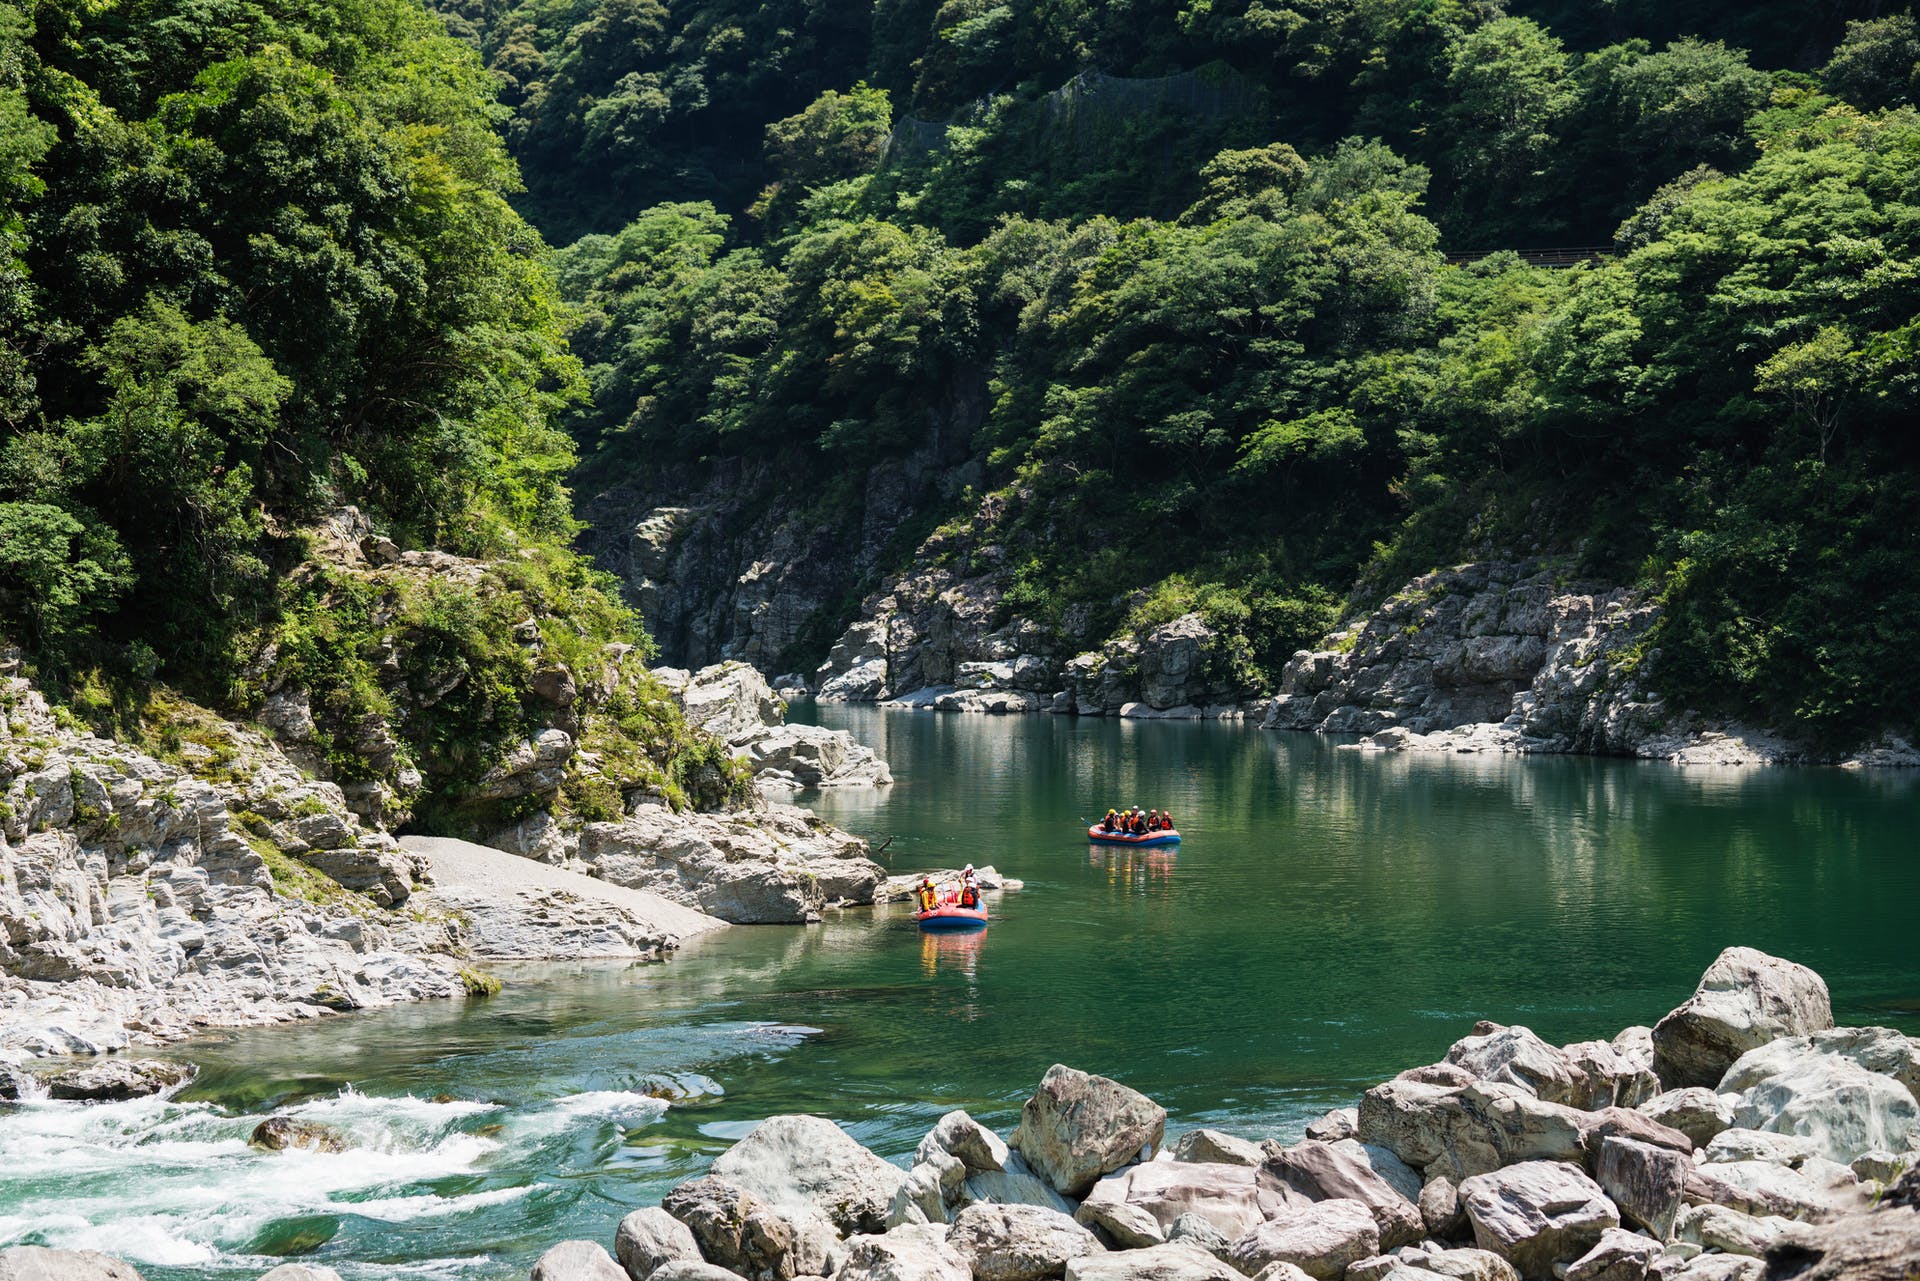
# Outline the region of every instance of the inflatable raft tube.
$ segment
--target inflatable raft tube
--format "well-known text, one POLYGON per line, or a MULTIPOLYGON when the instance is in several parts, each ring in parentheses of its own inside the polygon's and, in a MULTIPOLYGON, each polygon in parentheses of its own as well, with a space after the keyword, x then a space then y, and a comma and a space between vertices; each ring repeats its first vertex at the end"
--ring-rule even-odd
POLYGON ((984 903, 976 908, 965 908, 956 903, 942 903, 930 911, 916 912, 915 919, 922 931, 952 931, 984 928, 988 922, 986 909, 984 903))
POLYGON ((1179 844, 1182 839, 1177 829, 1165 829, 1138 835, 1104 830, 1097 824, 1088 829, 1088 839, 1098 843, 1132 846, 1149 846, 1179 844))

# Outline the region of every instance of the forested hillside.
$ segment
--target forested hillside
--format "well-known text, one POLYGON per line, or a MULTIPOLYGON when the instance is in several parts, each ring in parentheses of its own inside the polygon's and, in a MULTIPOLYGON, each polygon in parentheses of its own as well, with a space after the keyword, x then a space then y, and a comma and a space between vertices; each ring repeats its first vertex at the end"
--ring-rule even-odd
MULTIPOLYGON (((1920 322, 1920 37, 1907 5, 1424 0, 768 3, 643 0, 448 0, 436 16, 410 0, 58 1, 0 9, 0 216, 9 263, 0 292, 0 602, 6 633, 106 718, 123 680, 160 675, 241 709, 258 703, 263 646, 338 693, 332 725, 383 712, 395 676, 369 658, 390 620, 331 581, 307 531, 348 502, 401 548, 443 549, 521 568, 478 604, 409 601, 411 625, 478 676, 454 706, 412 722, 452 777, 479 769, 448 745, 532 721, 523 653, 487 642, 519 618, 579 615, 551 644, 586 649, 633 630, 574 554, 570 484, 607 513, 594 545, 623 544, 636 512, 725 498, 703 553, 726 583, 784 576, 788 597, 754 660, 810 670, 886 574, 942 555, 999 566, 999 606, 1075 650, 1197 608, 1222 636, 1218 662, 1251 691, 1335 620, 1353 588, 1380 594, 1431 566, 1487 554, 1561 556, 1570 573, 1643 588, 1666 604, 1649 671, 1676 698, 1838 744, 1911 723, 1920 683, 1897 646, 1920 626, 1915 338, 1920 322), (1503 251, 1573 245, 1606 251, 1576 270, 1538 269, 1503 251), (806 545, 817 574, 763 555, 766 538, 806 545)), ((725 650, 755 611, 719 602, 700 644, 725 650)))
POLYGON ((1013 581, 1003 604, 1083 647, 1198 606, 1231 639, 1223 656, 1250 689, 1270 687, 1288 653, 1324 631, 1357 578, 1381 592, 1432 566, 1487 553, 1565 555, 1571 572, 1639 586, 1664 598, 1657 680, 1681 700, 1837 743, 1911 720, 1914 680, 1894 653, 1920 620, 1914 435, 1919 38, 1911 15, 1887 6, 1389 3, 1125 5, 682 6, 609 0, 464 6, 452 20, 501 77, 530 214, 564 247, 556 260, 594 400, 572 423, 587 452, 584 490, 631 484, 663 503, 717 475, 754 493, 743 510, 871 543, 873 467, 933 459, 950 483, 922 488, 888 546, 863 554, 754 657, 808 670, 868 590, 941 520, 994 513, 972 540, 1004 550, 1013 581), (1448 266, 1447 253, 1597 244, 1611 255, 1573 272, 1532 269, 1508 254, 1448 266))
MULTIPOLYGON (((299 750, 385 822, 458 804, 507 752, 559 714, 534 688, 541 665, 570 664, 586 678, 608 643, 645 644, 639 624, 568 544, 576 528, 565 483, 575 452, 557 417, 583 390, 539 237, 508 204, 516 169, 497 134, 492 80, 472 51, 411 0, 297 0, 201 4, 54 2, 0 6, 0 650, 0 673, 34 676, 70 717, 216 772, 227 762, 192 744, 194 717, 181 692, 239 720, 257 716, 270 695, 297 696, 299 750)), ((685 736, 669 704, 628 702, 567 712, 574 732, 626 744, 608 757, 680 795, 725 758, 685 736)))

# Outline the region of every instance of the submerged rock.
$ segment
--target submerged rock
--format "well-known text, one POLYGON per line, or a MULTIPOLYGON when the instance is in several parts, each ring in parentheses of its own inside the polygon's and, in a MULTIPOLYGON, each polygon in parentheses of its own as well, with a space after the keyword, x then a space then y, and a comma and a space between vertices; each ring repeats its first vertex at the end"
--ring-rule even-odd
POLYGON ((249 1142, 253 1146, 269 1150, 303 1149, 320 1152, 335 1153, 345 1151, 348 1145, 343 1137, 330 1127, 285 1116, 272 1116, 259 1123, 252 1132, 249 1142))

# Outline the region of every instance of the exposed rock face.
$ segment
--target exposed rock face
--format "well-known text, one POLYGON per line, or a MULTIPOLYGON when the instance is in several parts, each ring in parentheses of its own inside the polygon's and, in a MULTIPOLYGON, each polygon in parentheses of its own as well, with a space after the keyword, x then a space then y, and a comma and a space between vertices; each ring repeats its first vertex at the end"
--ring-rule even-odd
POLYGON ((1738 1126, 1799 1137, 1806 1151, 1846 1164, 1872 1151, 1900 1151, 1920 1146, 1920 1106, 1907 1086, 1892 1077, 1866 1069, 1849 1057, 1805 1051, 1797 1055, 1771 1056, 1771 1071, 1745 1088, 1734 1110, 1738 1126))
POLYGON ((26 680, 0 673, 0 971, 26 982, 0 1027, 0 1047, 30 1054, 97 1053, 145 1040, 179 1039, 196 1025, 241 1026, 458 993, 457 942, 445 924, 381 911, 409 897, 416 870, 412 857, 348 809, 339 788, 307 778, 264 737, 188 708, 185 746, 225 760, 219 788, 128 746, 62 727, 26 680), (279 885, 255 842, 285 859, 274 865, 290 883, 279 885))
POLYGON ((1669 1237, 1682 1204, 1686 1174, 1691 1165, 1687 1157, 1676 1152, 1626 1138, 1608 1137, 1602 1141, 1596 1171, 1597 1181, 1625 1219, 1664 1240, 1669 1237))
POLYGON ((889 1207, 906 1177, 900 1169, 874 1155, 829 1120, 804 1114, 771 1117, 714 1161, 713 1174, 736 1184, 785 1213, 802 1206, 823 1214, 842 1233, 884 1233, 889 1207))
POLYGON ((1595 1246, 1607 1229, 1618 1227, 1619 1215, 1600 1187, 1575 1167, 1558 1162, 1529 1161, 1466 1179, 1460 1186, 1461 1198, 1479 1247, 1502 1256, 1528 1278, 1552 1278, 1555 1264, 1571 1264, 1595 1246))
POLYGON ((1071 1196, 1084 1195, 1100 1177, 1160 1148, 1166 1120, 1165 1110, 1142 1095, 1114 1081, 1056 1064, 1045 1074, 1036 1093, 1025 1103, 1015 1142, 1025 1160, 1057 1190, 1071 1196))
POLYGON ((843 731, 814 726, 785 724, 786 707, 758 670, 742 663, 727 661, 692 673, 672 668, 655 669, 653 675, 675 696, 690 723, 715 735, 752 768, 762 790, 886 785, 894 781, 884 760, 843 731))
POLYGON ((1823 980, 1809 969, 1749 948, 1727 948, 1706 972, 1691 999, 1661 1020, 1654 1028, 1655 1070, 1665 1087, 1716 1086, 1735 1060, 1745 1053, 1781 1036, 1799 1036, 1833 1027, 1829 994, 1823 980))
POLYGON ((1802 759, 1800 750, 1784 740, 1732 726, 1711 727, 1671 707, 1645 687, 1640 652, 1660 610, 1630 591, 1597 584, 1561 584, 1559 566, 1542 561, 1476 563, 1438 570, 1415 579, 1381 607, 1289 661, 1262 724, 1269 728, 1374 735, 1370 747, 1447 752, 1568 752, 1634 756, 1688 763, 1736 763, 1802 759))
POLYGON ((865 857, 866 843, 832 827, 805 810, 777 805, 749 813, 718 815, 676 813, 663 805, 640 805, 618 823, 587 823, 580 832, 573 867, 611 883, 649 891, 733 923, 795 923, 819 919, 830 886, 841 901, 870 903, 883 876, 878 866, 865 857))

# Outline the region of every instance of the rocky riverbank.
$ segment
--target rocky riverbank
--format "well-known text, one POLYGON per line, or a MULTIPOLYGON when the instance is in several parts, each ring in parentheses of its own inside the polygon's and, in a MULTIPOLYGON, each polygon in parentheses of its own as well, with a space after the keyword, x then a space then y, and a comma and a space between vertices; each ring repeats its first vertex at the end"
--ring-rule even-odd
MULTIPOLYGON (((714 1161, 710 1171, 623 1217, 603 1244, 576 1240, 553 1246, 531 1270, 534 1281, 1114 1281, 1732 1281, 1911 1281, 1920 1261, 1920 1041, 1886 1028, 1834 1028, 1827 985, 1810 969, 1748 949, 1729 948, 1705 974, 1692 997, 1654 1024, 1557 1047, 1523 1027, 1479 1023, 1436 1063, 1410 1069, 1308 1125, 1298 1141, 1253 1140, 1203 1128, 1169 1136, 1166 1110, 1124 1084, 1057 1064, 1048 1071, 1005 1138, 958 1110, 939 1118, 904 1166, 886 1162, 820 1116, 772 1116, 714 1161)), ((0 1275, 131 1281, 133 1269, 106 1256, 18 1249, 0 1253, 0 1275)), ((290 1263, 266 1275, 274 1281, 333 1281, 331 1270, 290 1263)), ((62 1079, 46 1084, 81 1099, 114 1083, 62 1079)), ((270 1136, 295 1145, 327 1142, 325 1133, 270 1136)))
MULTIPOLYGON (((491 981, 472 967, 490 960, 595 957, 662 958, 688 935, 725 924, 816 921, 829 906, 872 903, 883 876, 862 841, 793 806, 764 798, 718 813, 679 808, 641 779, 630 779, 564 728, 551 726, 506 755, 480 783, 481 802, 508 802, 528 814, 487 838, 501 853, 460 842, 414 844, 394 838, 416 780, 368 789, 329 781, 303 691, 277 690, 266 731, 175 699, 151 749, 93 734, 54 709, 9 657, 0 664, 0 1063, 57 1054, 94 1054, 184 1038, 198 1028, 259 1025, 404 1002, 486 992, 491 981), (608 781, 612 812, 590 818, 560 804, 563 791, 585 775, 608 781)), ((771 795, 788 796, 795 787, 890 783, 885 763, 841 733, 784 724, 784 707, 753 670, 734 664, 693 674, 666 671, 657 683, 771 795)), ((574 671, 550 667, 558 712, 580 703, 574 671)), ((405 773, 391 728, 374 724, 361 736, 405 773)))

